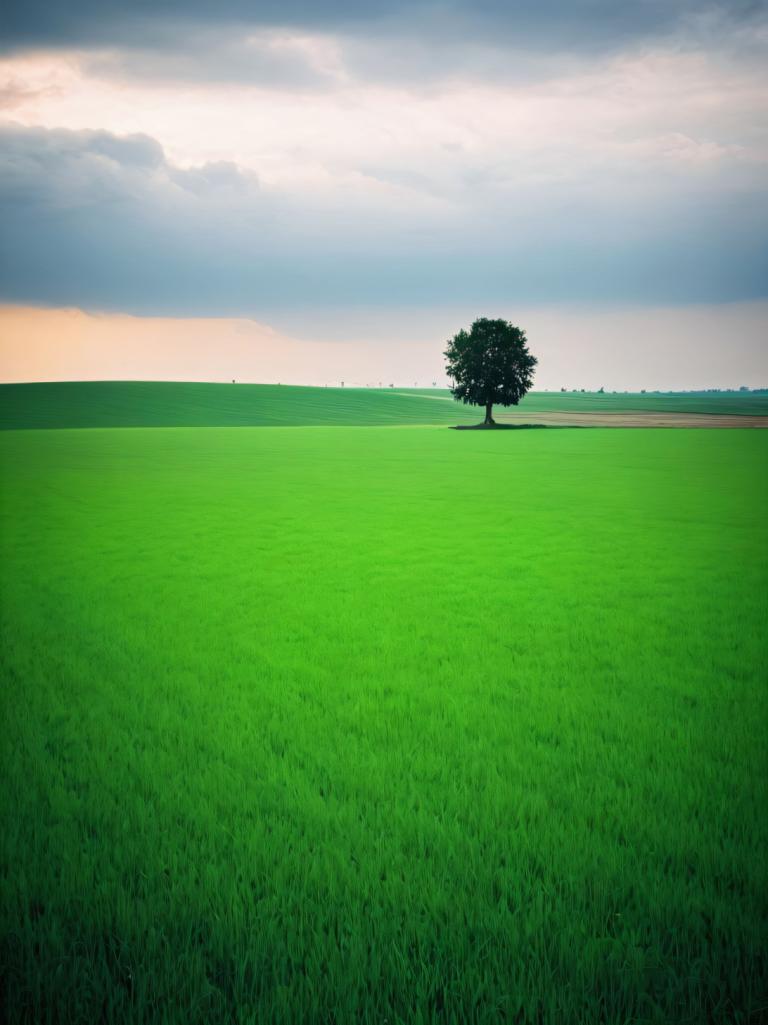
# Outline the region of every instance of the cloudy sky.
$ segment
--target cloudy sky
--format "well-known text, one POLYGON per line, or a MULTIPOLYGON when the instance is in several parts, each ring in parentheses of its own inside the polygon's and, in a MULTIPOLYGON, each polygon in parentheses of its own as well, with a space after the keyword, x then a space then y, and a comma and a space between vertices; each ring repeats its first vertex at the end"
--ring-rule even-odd
POLYGON ((699 3, 688 0, 413 0, 406 2, 191 0, 10 0, 0 19, 0 334, 3 380, 105 377, 378 382, 441 381, 444 339, 477 316, 503 316, 527 328, 532 347, 541 357, 538 387, 706 387, 768 384, 768 11, 764 2, 699 3))

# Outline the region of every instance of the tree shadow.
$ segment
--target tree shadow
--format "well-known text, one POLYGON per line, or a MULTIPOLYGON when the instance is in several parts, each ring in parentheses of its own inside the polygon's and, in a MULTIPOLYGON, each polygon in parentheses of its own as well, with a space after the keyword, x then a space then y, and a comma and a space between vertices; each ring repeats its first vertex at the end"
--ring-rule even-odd
POLYGON ((449 429, 461 431, 470 430, 483 430, 487 431, 512 430, 547 429, 547 430, 572 429, 582 425, 555 425, 534 423, 504 424, 499 423, 491 425, 482 423, 474 425, 451 425, 449 429))

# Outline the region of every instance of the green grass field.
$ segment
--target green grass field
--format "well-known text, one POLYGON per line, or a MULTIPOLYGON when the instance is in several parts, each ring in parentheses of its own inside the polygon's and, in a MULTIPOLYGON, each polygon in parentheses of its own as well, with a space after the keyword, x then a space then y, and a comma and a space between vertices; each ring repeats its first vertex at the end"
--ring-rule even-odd
MULTIPOLYGON (((373 426, 429 424, 441 425, 478 423, 483 414, 476 408, 456 403, 445 389, 392 389, 328 388, 269 385, 115 381, 111 382, 67 382, 0 385, 0 429, 171 426, 373 426)), ((768 394, 624 394, 533 393, 525 397, 519 407, 520 412, 645 412, 768 415, 768 394)))
POLYGON ((350 1023, 759 1023, 768 1015, 766 684, 768 438, 762 431, 560 430, 488 432, 351 428, 6 431, 0 438, 2 670, 2 1017, 9 1022, 350 1023))

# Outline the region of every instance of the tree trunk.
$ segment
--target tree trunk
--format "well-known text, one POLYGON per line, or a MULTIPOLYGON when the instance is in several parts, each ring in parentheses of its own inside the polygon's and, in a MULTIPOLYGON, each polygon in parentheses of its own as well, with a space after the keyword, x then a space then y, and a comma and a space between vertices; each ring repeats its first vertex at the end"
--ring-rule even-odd
POLYGON ((492 416, 492 402, 486 402, 486 413, 484 423, 486 425, 493 425, 495 422, 492 416))

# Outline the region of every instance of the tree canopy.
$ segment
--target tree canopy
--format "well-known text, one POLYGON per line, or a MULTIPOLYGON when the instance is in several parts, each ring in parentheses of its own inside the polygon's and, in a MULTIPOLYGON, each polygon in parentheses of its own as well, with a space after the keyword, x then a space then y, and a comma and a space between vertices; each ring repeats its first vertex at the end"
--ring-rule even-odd
POLYGON ((515 406, 531 387, 537 359, 528 350, 525 331, 502 319, 479 318, 473 323, 469 331, 462 329, 449 342, 445 351, 447 376, 454 382, 450 390, 457 401, 486 407, 485 424, 493 425, 492 405, 515 406))

